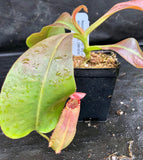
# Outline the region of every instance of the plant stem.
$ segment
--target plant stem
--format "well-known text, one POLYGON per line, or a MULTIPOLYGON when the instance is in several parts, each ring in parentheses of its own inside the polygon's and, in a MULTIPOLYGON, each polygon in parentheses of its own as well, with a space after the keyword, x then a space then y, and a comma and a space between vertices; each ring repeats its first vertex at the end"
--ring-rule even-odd
POLYGON ((101 24, 108 18, 108 16, 105 20, 105 16, 103 16, 100 18, 90 26, 87 28, 84 34, 86 35, 84 36, 87 36, 101 24))
POLYGON ((49 137, 44 134, 40 132, 37 132, 48 141, 50 140, 49 137))
POLYGON ((81 40, 84 45, 85 45, 85 37, 84 39, 83 35, 76 33, 73 35, 73 37, 78 39, 81 40))
POLYGON ((73 36, 73 37, 78 39, 81 40, 82 44, 83 42, 84 47, 84 51, 87 59, 90 59, 90 52, 87 50, 85 49, 89 48, 88 40, 87 37, 84 36, 80 34, 75 33, 73 36))
POLYGON ((92 51, 97 50, 101 50, 103 49, 98 46, 89 46, 89 47, 84 50, 87 51, 92 51))
POLYGON ((102 50, 102 48, 100 47, 106 47, 106 45, 104 46, 103 45, 99 46, 101 45, 89 46, 88 41, 88 39, 85 34, 83 35, 76 33, 73 35, 73 37, 78 39, 81 40, 84 45, 84 50, 87 60, 91 59, 90 58, 90 52, 94 50, 102 50))

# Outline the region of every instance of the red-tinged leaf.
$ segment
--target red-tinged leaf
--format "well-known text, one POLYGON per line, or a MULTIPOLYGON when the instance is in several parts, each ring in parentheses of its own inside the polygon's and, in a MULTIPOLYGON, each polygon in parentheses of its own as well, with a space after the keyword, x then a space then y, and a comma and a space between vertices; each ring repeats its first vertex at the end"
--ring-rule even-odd
POLYGON ((140 47, 139 46, 138 42, 133 38, 130 38, 123 40, 113 45, 110 45, 100 46, 102 49, 113 50, 123 57, 126 60, 131 64, 136 67, 139 68, 143 68, 143 53, 140 47))
POLYGON ((83 99, 85 97, 86 93, 76 92, 75 92, 69 97, 72 99, 83 99))
POLYGON ((117 12, 124 9, 135 9, 143 11, 143 0, 132 0, 130 1, 118 3, 115 5, 106 13, 94 23, 85 31, 86 36, 87 35, 89 34, 101 24, 112 15, 117 12))
POLYGON ((112 7, 104 16, 110 16, 118 11, 125 9, 132 9, 143 10, 143 0, 130 0, 132 1, 122 2, 117 4, 112 7))
MULTIPOLYGON (((60 153, 62 149, 66 148, 71 142, 72 141, 74 137, 76 132, 76 128, 79 115, 80 109, 80 99, 74 99, 71 98, 67 103, 65 108, 64 108, 59 120, 59 121, 50 139, 49 143, 49 147, 52 147, 55 151, 56 153, 60 153)), ((85 94, 84 93, 75 93, 73 98, 75 97, 78 97, 83 98, 83 94, 85 97, 85 94), (81 95, 81 96, 78 95, 82 94, 81 95), (77 96, 75 95, 77 94, 77 96)))
POLYGON ((79 100, 71 99, 70 99, 67 104, 61 115, 60 119, 50 139, 49 143, 49 147, 52 147, 53 151, 54 149, 56 153, 60 153, 62 149, 63 149, 69 145, 73 139, 75 135, 76 131, 76 127, 78 118, 79 117, 80 107, 79 100), (72 108, 73 105, 76 108, 72 108))
POLYGON ((74 25, 75 25, 77 29, 81 34, 85 32, 84 31, 79 25, 76 20, 76 16, 78 12, 82 9, 86 12, 88 12, 88 10, 86 6, 85 5, 81 5, 79 6, 75 9, 74 10, 72 14, 72 20, 74 25))
POLYGON ((64 28, 71 30, 72 30, 77 33, 78 33, 78 31, 73 24, 72 19, 72 18, 69 13, 65 12, 64 12, 53 24, 43 27, 40 32, 34 33, 29 36, 26 40, 26 43, 29 48, 31 47, 42 40, 55 35, 60 34, 65 32, 64 28))

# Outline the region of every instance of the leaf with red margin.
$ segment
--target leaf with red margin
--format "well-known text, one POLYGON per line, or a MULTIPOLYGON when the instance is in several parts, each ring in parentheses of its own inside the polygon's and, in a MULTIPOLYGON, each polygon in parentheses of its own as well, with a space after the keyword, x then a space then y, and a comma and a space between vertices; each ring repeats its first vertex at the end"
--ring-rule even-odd
POLYGON ((136 39, 132 38, 128 38, 128 39, 123 40, 115 44, 111 45, 100 46, 100 48, 109 50, 113 50, 123 57, 126 60, 131 64, 136 67, 139 68, 143 68, 143 53, 140 47, 139 46, 138 41, 137 43, 136 39))
POLYGON ((143 11, 143 0, 132 0, 130 1, 118 3, 115 5, 106 13, 94 23, 85 31, 85 34, 89 35, 87 34, 89 34, 101 24, 112 15, 117 12, 124 9, 135 9, 143 11))
POLYGON ((69 13, 65 12, 52 24, 44 27, 43 27, 40 32, 34 33, 29 36, 26 40, 26 43, 29 48, 31 47, 42 40, 47 38, 58 34, 65 33, 65 29, 64 28, 71 30, 72 30, 77 33, 78 33, 78 31, 73 24, 72 19, 72 18, 69 13))
POLYGON ((111 15, 117 12, 118 11, 125 9, 132 9, 143 10, 143 0, 130 0, 132 1, 122 2, 117 4, 112 7, 104 16, 106 15, 107 16, 111 15))
POLYGON ((74 10, 72 14, 72 21, 74 25, 81 34, 85 33, 84 32, 84 31, 79 25, 76 20, 76 16, 78 12, 82 9, 87 13, 88 11, 87 7, 85 5, 81 5, 76 8, 74 10))
POLYGON ((66 148, 71 142, 73 139, 75 135, 76 131, 76 127, 79 115, 80 109, 80 99, 82 99, 86 94, 84 93, 76 92, 69 97, 71 98, 67 103, 65 108, 64 108, 59 120, 58 124, 57 124, 55 129, 50 139, 49 143, 49 147, 52 147, 53 151, 54 149, 56 153, 60 153, 62 149, 66 148))

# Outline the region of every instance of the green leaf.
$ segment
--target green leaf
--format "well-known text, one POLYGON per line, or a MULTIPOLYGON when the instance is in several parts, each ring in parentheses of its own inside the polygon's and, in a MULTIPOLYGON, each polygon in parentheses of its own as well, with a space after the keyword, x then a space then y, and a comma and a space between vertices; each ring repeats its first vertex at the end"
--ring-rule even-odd
POLYGON ((27 37, 26 43, 29 48, 31 47, 42 40, 52 36, 55 35, 60 34, 65 32, 64 28, 71 30, 75 31, 73 32, 78 32, 78 31, 73 24, 72 19, 72 18, 69 13, 65 12, 52 24, 44 27, 43 27, 41 31, 36 33, 31 34, 28 38, 27 37))
POLYGON ((6 136, 13 138, 20 138, 25 136, 34 130, 43 133, 47 133, 54 129, 58 121, 59 117, 67 99, 76 89, 73 71, 72 52, 71 54, 72 46, 72 33, 68 34, 62 34, 50 37, 38 43, 24 53, 15 63, 10 70, 6 78, 1 92, 0 99, 0 122, 1 128, 6 136))
POLYGON ((43 27, 41 31, 36 33, 31 34, 26 40, 26 43, 29 48, 36 44, 37 43, 49 37, 63 33, 65 33, 65 31, 63 27, 55 27, 45 26, 47 27, 43 27))
POLYGON ((72 17, 69 13, 66 12, 62 13, 60 17, 55 21, 56 22, 49 26, 54 26, 63 27, 67 29, 71 30, 77 33, 79 33, 79 32, 74 25, 72 21, 72 17))
POLYGON ((85 31, 85 35, 88 35, 101 24, 112 15, 121 10, 126 9, 135 9, 143 11, 143 0, 133 0, 129 1, 118 3, 115 5, 106 13, 94 23, 85 31))
POLYGON ((139 68, 143 68, 143 53, 140 47, 139 46, 138 41, 137 43, 136 39, 132 38, 128 38, 128 39, 123 40, 113 45, 109 45, 99 46, 97 46, 103 49, 112 50, 113 50, 123 57, 126 60, 131 64, 136 67, 139 68))

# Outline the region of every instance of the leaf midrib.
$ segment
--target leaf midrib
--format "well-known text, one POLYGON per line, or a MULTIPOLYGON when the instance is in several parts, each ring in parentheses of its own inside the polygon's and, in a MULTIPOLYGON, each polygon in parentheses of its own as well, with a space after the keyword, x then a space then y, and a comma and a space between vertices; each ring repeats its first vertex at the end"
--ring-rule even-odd
POLYGON ((51 57, 48 64, 44 77, 42 83, 40 91, 38 103, 37 110, 36 119, 35 128, 38 132, 38 127, 39 127, 38 123, 39 123, 40 112, 42 99, 44 90, 44 88, 49 72, 49 71, 53 58, 55 55, 57 49, 60 45, 63 40, 67 37, 67 33, 59 42, 55 47, 55 48, 52 53, 51 56, 51 57))
POLYGON ((134 54, 142 59, 143 59, 143 57, 135 51, 132 49, 128 48, 124 46, 118 45, 110 45, 113 47, 117 48, 121 48, 133 53, 134 54))

